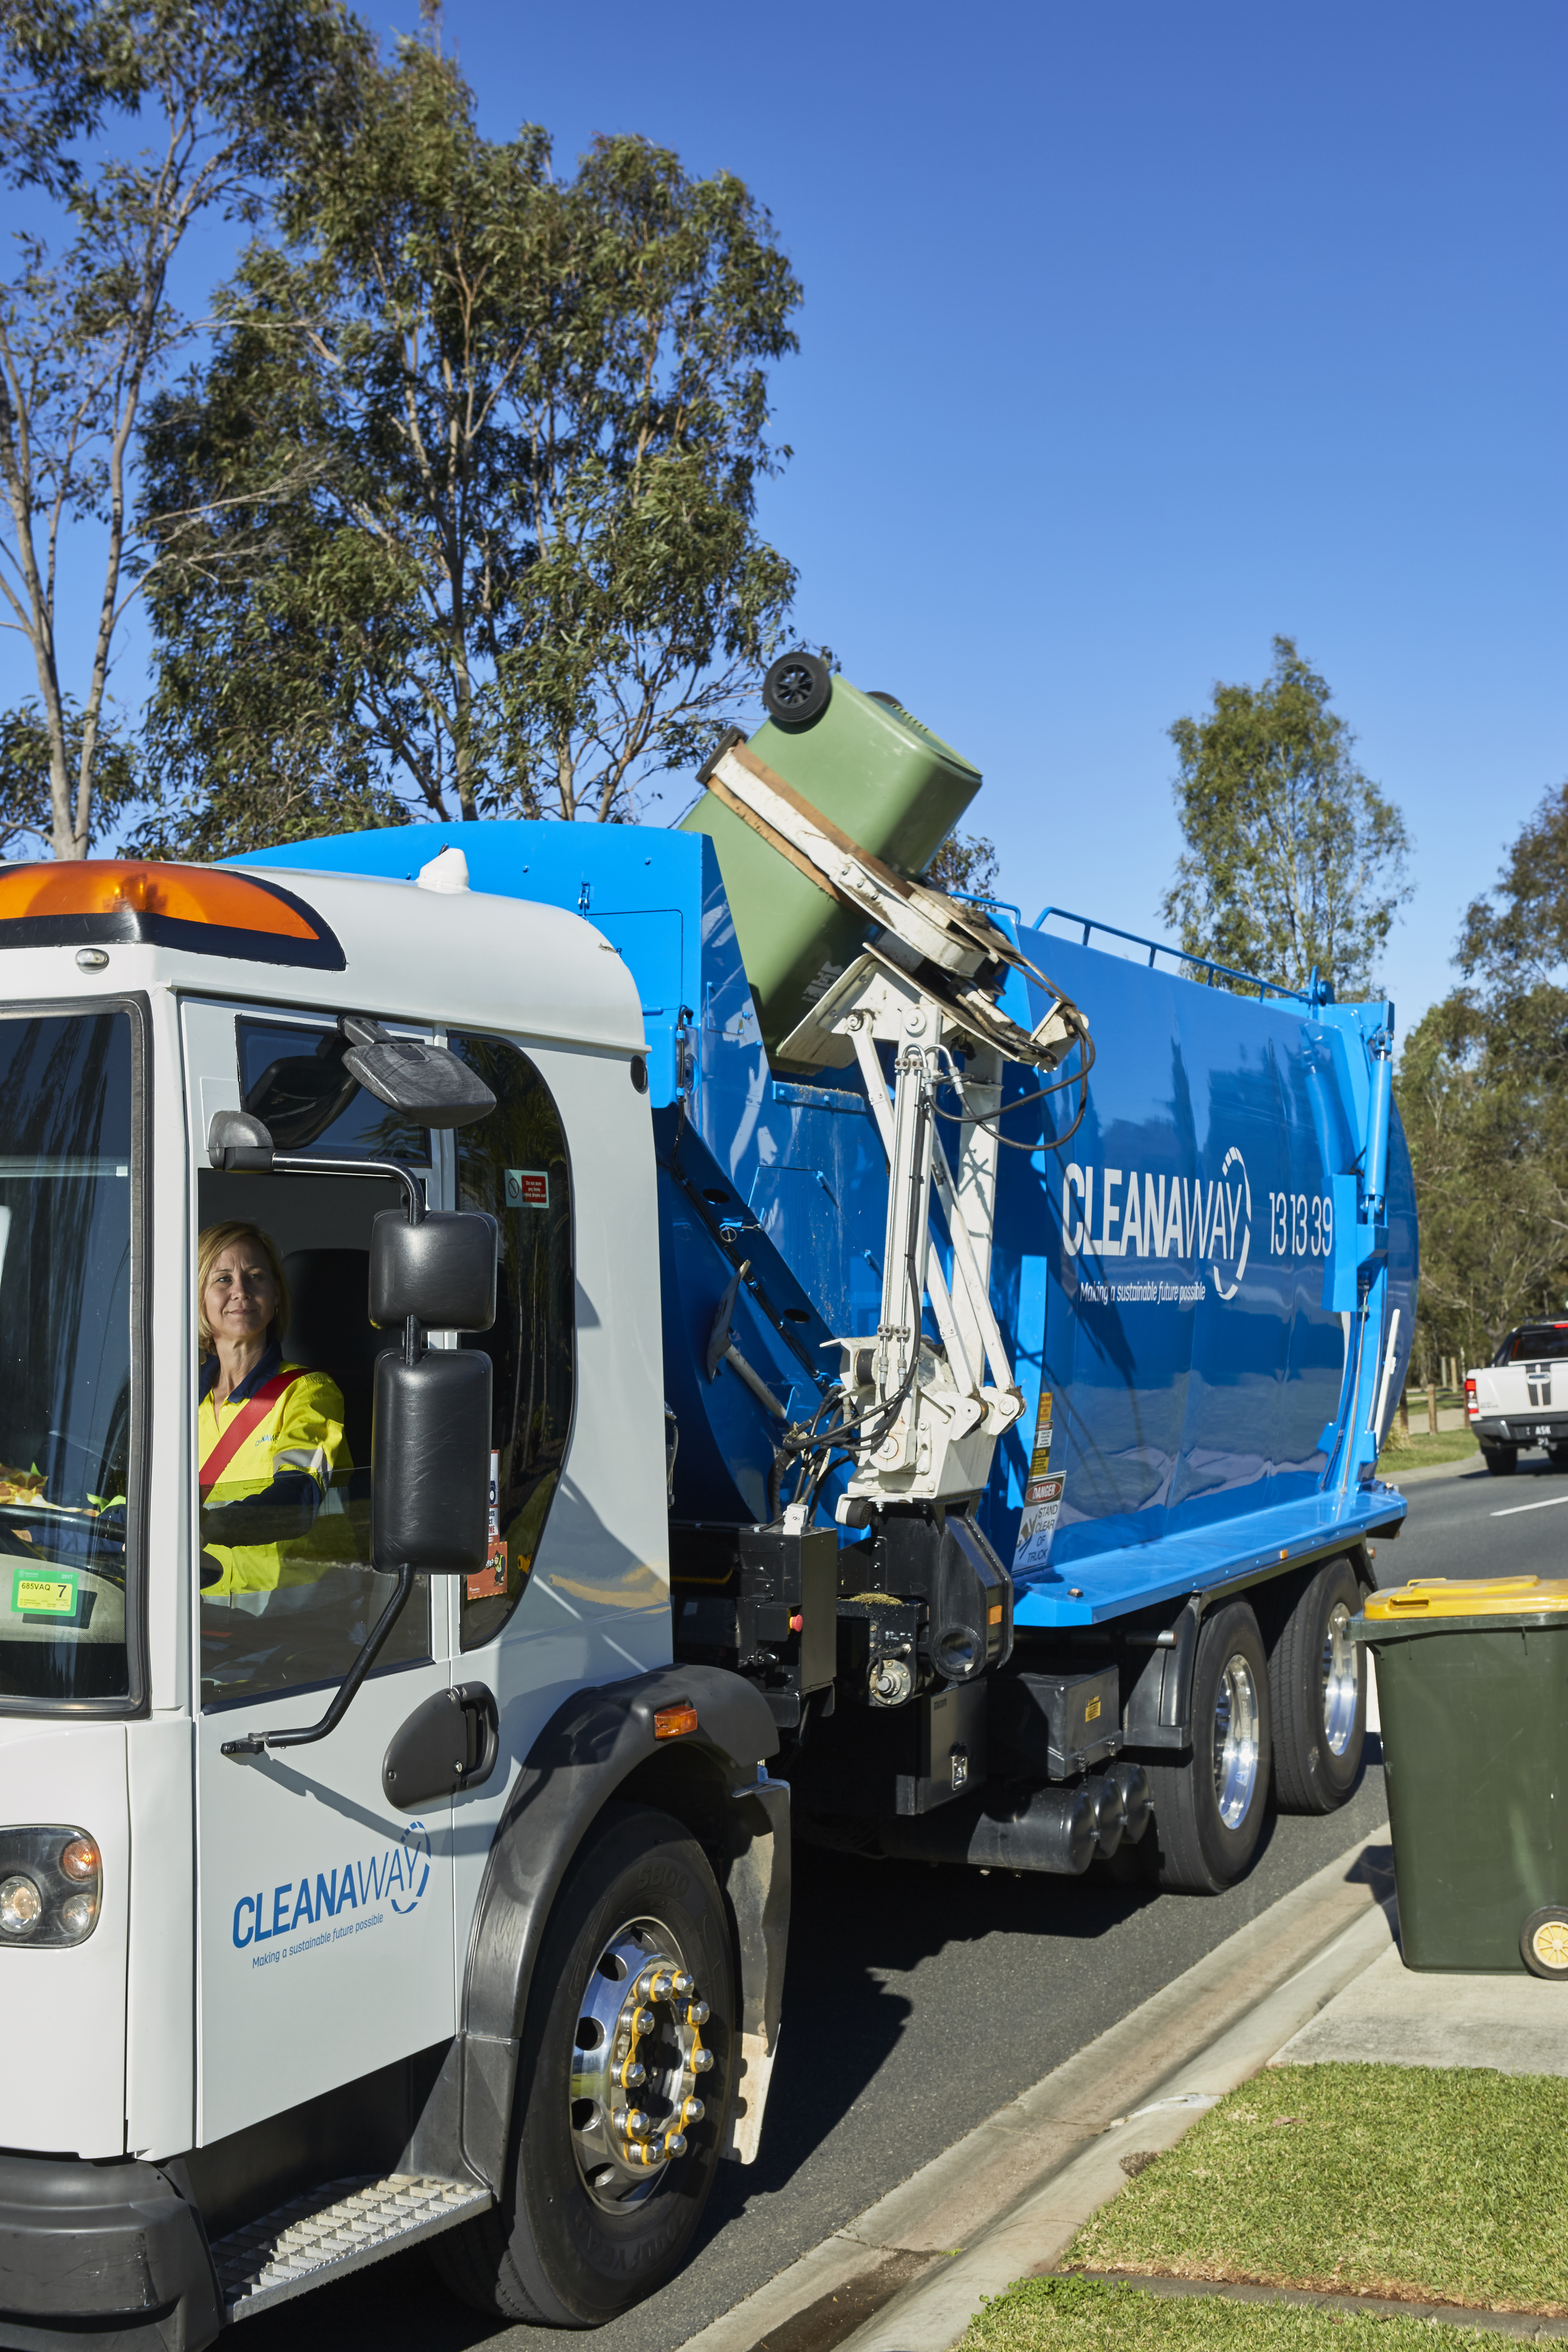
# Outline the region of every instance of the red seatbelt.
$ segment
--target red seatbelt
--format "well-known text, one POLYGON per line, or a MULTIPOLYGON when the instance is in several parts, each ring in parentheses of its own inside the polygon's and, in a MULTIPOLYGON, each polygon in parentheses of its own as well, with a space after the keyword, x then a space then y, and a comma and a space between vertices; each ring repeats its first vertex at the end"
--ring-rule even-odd
POLYGON ((278 1401, 303 1373, 304 1367, 278 1372, 265 1382, 241 1408, 226 1429, 221 1433, 199 1470, 199 1490, 204 1501, 239 1448, 266 1418, 278 1401))

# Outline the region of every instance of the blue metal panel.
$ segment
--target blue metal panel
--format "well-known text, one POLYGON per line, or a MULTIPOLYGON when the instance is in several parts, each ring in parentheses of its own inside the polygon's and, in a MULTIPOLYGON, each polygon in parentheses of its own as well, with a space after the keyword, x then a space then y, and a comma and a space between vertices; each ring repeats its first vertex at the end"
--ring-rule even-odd
MULTIPOLYGON (((1013 1346, 1028 1410, 1004 1444, 982 1514, 1005 1559, 1014 1556, 1038 1395, 1048 1387, 1054 1410, 1050 1474, 1063 1479, 1056 1533, 1019 1564, 1021 1622, 1071 1622, 1216 1580, 1229 1552, 1250 1555, 1249 1527, 1265 1511, 1275 1558, 1401 1511, 1396 1499, 1363 1494, 1380 1433, 1368 1425, 1382 1390, 1386 1309, 1394 1290, 1413 1309, 1415 1248, 1402 1137, 1390 1136, 1390 1201, 1402 1185, 1400 1215, 1377 1235, 1386 1253, 1361 1279, 1364 1315, 1342 1317, 1323 1303, 1334 1241, 1334 1178, 1363 1165, 1373 1105, 1366 1038, 1392 1019, 1391 1007, 1319 1008, 1301 1001, 1247 999, 1068 940, 1025 930, 1020 944, 1087 1012, 1098 1052, 1083 1127, 1062 1151, 1003 1155, 993 1292, 1013 1346)), ((1046 1135, 1038 1109, 1004 1118, 1004 1133, 1046 1135)), ((1009 1073, 1010 1096, 1030 1090, 1021 1073, 1009 1073)), ((1047 1008, 1031 982, 1031 1022, 1047 1008)), ((1068 1114, 1053 1110, 1050 1133, 1063 1132, 1068 1114)))
MULTIPOLYGON (((1404 1507, 1369 1482, 1413 1337, 1417 1255, 1413 1183, 1396 1113, 1388 1119, 1383 1206, 1373 1216, 1380 1097, 1373 1043, 1393 1026, 1391 1006, 1334 1006, 1282 992, 1261 1002, 1010 921, 1024 950, 1087 1011, 1098 1053, 1085 1122, 1064 1150, 1003 1152, 992 1291, 1027 1410, 1001 1448, 981 1515, 1004 1559, 1013 1559, 1041 1389, 1054 1400, 1053 1473, 1065 1480, 1056 1533, 1018 1566, 1020 1623, 1067 1623, 1118 1613, 1353 1537, 1404 1507)), ((879 1317, 887 1186, 881 1144, 854 1070, 819 1087, 770 1073, 717 864, 707 836, 646 828, 489 822, 402 827, 293 845, 238 862, 410 878, 445 845, 463 849, 474 887, 581 911, 622 953, 640 987, 661 1163, 659 1204, 668 1394, 682 1428, 676 1510, 685 1517, 761 1517, 777 1425, 728 1368, 709 1382, 703 1360, 715 1310, 735 1264, 752 1261, 734 1318, 739 1344, 793 1417, 809 1418, 834 1363, 829 1337, 871 1334, 879 1317)), ((1040 1144, 1065 1129, 1076 1095, 1006 1115, 1003 1132, 1040 1144)), ((1047 1010, 1041 991, 1014 973, 1002 1002, 1026 1028, 1047 1010)), ((1013 1067, 1005 1094, 1018 1103, 1039 1081, 1013 1067)))

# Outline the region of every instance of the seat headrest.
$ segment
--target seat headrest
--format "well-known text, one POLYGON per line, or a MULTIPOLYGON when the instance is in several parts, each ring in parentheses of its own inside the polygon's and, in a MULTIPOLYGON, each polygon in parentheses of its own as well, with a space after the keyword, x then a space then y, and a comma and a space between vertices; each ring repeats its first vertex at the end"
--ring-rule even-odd
POLYGON ((340 1379, 371 1373, 377 1352, 389 1341, 371 1325, 368 1315, 369 1251, 346 1248, 312 1248, 289 1253, 283 1266, 290 1295, 291 1319, 283 1341, 285 1358, 331 1373, 340 1379))

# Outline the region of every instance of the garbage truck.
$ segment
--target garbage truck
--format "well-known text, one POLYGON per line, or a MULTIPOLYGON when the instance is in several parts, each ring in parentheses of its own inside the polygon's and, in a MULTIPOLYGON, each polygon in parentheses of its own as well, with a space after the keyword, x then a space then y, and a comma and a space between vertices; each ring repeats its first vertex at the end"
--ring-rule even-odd
POLYGON ((422 824, 292 844, 214 867, 110 859, 0 869, 0 1991, 11 2026, 0 2083, 0 2344, 33 2348, 85 2332, 171 2352, 421 2241, 453 2291, 503 2319, 577 2327, 611 2319, 679 2266, 721 2163, 755 2158, 779 2043, 793 1833, 865 1859, 1076 1875, 1093 1866, 1202 1895, 1246 1871, 1269 1803, 1328 1811, 1356 1780, 1365 1675, 1347 1628, 1405 1506, 1375 1469, 1408 1354, 1417 1262, 1411 1174, 1389 1088, 1393 1008, 1256 984, 1081 918, 967 900, 921 879, 980 778, 901 704, 793 656, 768 675, 763 727, 720 740, 679 825, 422 824), (211 1446, 213 1272, 242 1244, 270 1273, 268 1351, 211 1446), (321 1433, 254 1463, 239 1444, 302 1380, 321 1433))

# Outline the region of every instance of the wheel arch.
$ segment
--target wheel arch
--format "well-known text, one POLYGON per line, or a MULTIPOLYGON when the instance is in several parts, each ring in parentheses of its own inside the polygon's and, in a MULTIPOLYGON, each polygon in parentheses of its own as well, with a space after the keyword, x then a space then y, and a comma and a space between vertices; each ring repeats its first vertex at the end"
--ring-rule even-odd
POLYGON ((520 2037, 545 1928, 571 1867, 608 1804, 622 1801, 658 1805, 689 1828, 707 1851, 726 1901, 735 1951, 742 2037, 759 2033, 769 2054, 776 2040, 789 1898, 787 1785, 766 1779, 765 1760, 778 1752, 778 1731, 760 1692, 720 1667, 670 1665, 573 1694, 542 1727, 525 1759, 492 1841, 469 1940, 463 1994, 461 2142, 468 2164, 499 2198, 504 2186, 520 2037), (656 1735, 655 1713, 684 1699, 697 1707, 698 1729, 668 1742, 656 1735))

